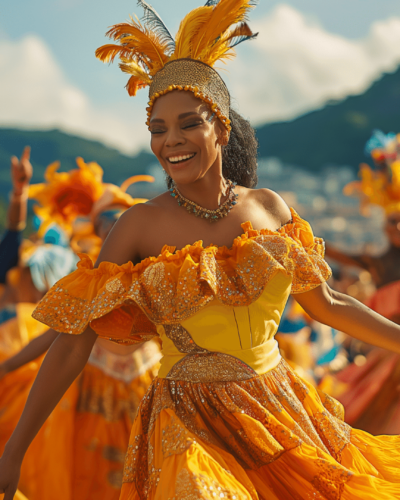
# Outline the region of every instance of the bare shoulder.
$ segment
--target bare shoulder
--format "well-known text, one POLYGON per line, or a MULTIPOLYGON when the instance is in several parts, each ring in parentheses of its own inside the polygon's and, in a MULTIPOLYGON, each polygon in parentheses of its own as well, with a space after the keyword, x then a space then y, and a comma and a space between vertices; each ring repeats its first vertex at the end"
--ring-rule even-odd
POLYGON ((139 261, 142 250, 143 236, 147 234, 156 227, 158 221, 163 210, 163 205, 164 195, 161 195, 145 203, 135 205, 122 214, 111 230, 103 245, 97 264, 103 261, 112 262, 121 265, 129 261, 135 262, 139 261))
POLYGON ((281 196, 277 193, 267 188, 262 188, 258 189, 248 189, 247 194, 253 201, 270 215, 281 225, 285 224, 290 221, 292 216, 290 210, 288 206, 281 196))
POLYGON ((162 194, 144 203, 139 203, 130 208, 122 214, 116 225, 119 225, 122 231, 128 230, 140 230, 146 228, 148 229, 151 224, 159 218, 161 213, 168 207, 169 198, 169 193, 162 193, 162 194))

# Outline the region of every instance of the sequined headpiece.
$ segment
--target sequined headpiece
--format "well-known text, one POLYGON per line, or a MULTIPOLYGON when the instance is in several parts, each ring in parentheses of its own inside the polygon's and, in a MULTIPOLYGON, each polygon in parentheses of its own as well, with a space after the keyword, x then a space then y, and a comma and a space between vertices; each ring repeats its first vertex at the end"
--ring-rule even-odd
POLYGON ((143 25, 138 19, 131 18, 130 22, 114 25, 106 34, 120 45, 107 44, 96 50, 96 57, 105 62, 111 62, 119 55, 121 70, 131 75, 126 87, 130 96, 135 96, 138 89, 149 86, 148 124, 155 100, 160 96, 173 90, 190 91, 209 105, 228 130, 231 128, 229 119, 230 97, 226 86, 219 74, 212 67, 219 60, 225 61, 235 56, 234 47, 244 41, 254 38, 258 34, 253 34, 246 22, 247 13, 256 3, 251 0, 208 0, 205 6, 194 9, 182 20, 175 40, 155 10, 143 0, 139 0, 137 4, 144 9, 143 25))
POLYGON ((360 210, 362 214, 368 215, 368 211, 370 205, 377 205, 382 207, 387 215, 400 211, 400 134, 397 135, 392 133, 385 135, 383 132, 376 130, 366 145, 366 152, 370 154, 375 164, 375 169, 364 163, 360 165, 359 175, 362 180, 352 182, 345 186, 344 191, 345 195, 359 195, 361 202, 360 210))

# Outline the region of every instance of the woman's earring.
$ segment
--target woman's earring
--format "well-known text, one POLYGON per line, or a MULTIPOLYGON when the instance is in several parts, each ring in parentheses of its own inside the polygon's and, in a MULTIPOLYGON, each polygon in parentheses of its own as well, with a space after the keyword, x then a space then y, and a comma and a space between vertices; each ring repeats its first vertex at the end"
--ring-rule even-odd
POLYGON ((226 130, 218 137, 217 142, 217 143, 223 146, 229 145, 228 144, 229 140, 229 134, 227 130, 226 130))

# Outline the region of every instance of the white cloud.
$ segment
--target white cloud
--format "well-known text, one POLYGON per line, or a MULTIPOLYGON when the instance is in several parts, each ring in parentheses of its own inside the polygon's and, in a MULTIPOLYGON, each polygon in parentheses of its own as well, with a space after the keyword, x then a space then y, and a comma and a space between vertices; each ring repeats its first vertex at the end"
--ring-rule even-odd
MULTIPOLYGON (((258 39, 239 46, 239 57, 228 65, 223 74, 241 112, 255 123, 293 118, 302 113, 321 106, 329 99, 339 99, 351 94, 362 92, 383 72, 394 70, 400 62, 400 17, 373 23, 367 38, 353 40, 327 32, 319 25, 288 5, 280 4, 268 15, 251 23, 254 30, 260 32, 258 39)), ((18 41, 0 40, 0 126, 17 126, 35 128, 58 127, 69 132, 100 140, 127 153, 148 145, 148 132, 145 126, 145 113, 146 91, 142 92, 127 106, 110 102, 95 106, 90 97, 69 82, 47 45, 38 36, 27 36, 18 41)), ((124 92, 118 79, 118 92, 124 92)), ((109 71, 119 71, 114 65, 109 71)), ((111 102, 112 96, 106 96, 111 102)))
POLYGON ((144 125, 145 113, 134 114, 130 111, 117 111, 93 105, 88 97, 82 91, 70 84, 44 42, 36 36, 27 36, 18 41, 0 40, 0 125, 33 128, 45 128, 58 127, 68 132, 100 140, 125 152, 131 152, 148 142, 148 131, 144 125))
POLYGON ((352 40, 328 32, 289 5, 281 4, 269 15, 251 24, 255 31, 259 31, 259 36, 255 41, 244 43, 239 49, 239 57, 229 65, 226 79, 242 113, 248 116, 256 123, 293 118, 302 113, 321 106, 329 99, 340 99, 349 95, 363 92, 381 73, 393 71, 400 63, 400 18, 392 18, 372 24, 368 36, 362 39, 352 40))

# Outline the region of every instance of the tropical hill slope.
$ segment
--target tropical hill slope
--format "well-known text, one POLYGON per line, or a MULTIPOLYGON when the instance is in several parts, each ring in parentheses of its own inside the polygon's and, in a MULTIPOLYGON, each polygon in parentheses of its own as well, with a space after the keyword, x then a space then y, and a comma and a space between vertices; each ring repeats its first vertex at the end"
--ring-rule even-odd
POLYGON ((258 128, 257 132, 260 144, 260 157, 276 157, 285 163, 298 165, 315 172, 325 165, 347 165, 357 169, 360 162, 366 161, 366 157, 363 152, 365 144, 374 129, 378 128, 386 132, 400 132, 400 68, 394 73, 385 75, 371 86, 363 95, 351 96, 342 101, 329 104, 322 109, 309 113, 289 122, 284 122, 267 124, 258 128))
POLYGON ((30 145, 32 149, 31 159, 34 170, 34 177, 32 182, 42 182, 45 169, 49 164, 57 160, 61 161, 61 170, 68 170, 76 167, 75 158, 80 156, 86 161, 96 161, 104 170, 104 181, 120 184, 125 179, 133 175, 145 173, 148 166, 156 161, 153 154, 144 151, 133 157, 126 156, 113 149, 108 147, 101 143, 67 134, 58 130, 42 131, 34 131, 0 128, 0 196, 10 189, 9 174, 10 156, 15 155, 20 155, 25 145, 30 145))

